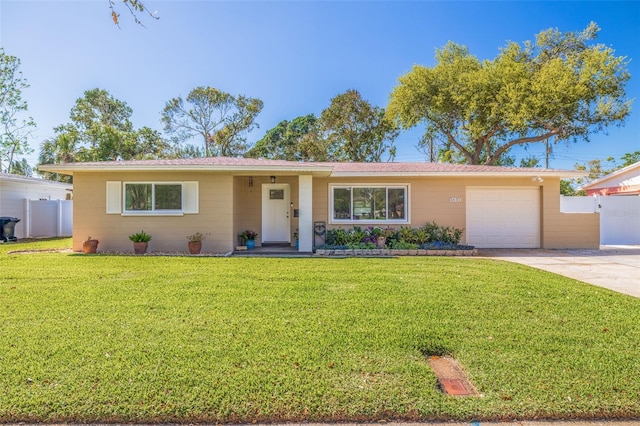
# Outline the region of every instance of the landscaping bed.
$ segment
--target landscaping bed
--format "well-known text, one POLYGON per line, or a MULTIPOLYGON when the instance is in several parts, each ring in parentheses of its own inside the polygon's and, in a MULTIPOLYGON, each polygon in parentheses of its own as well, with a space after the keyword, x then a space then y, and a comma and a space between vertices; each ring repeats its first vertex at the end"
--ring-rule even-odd
POLYGON ((315 250, 315 256, 352 256, 356 257, 397 256, 473 256, 478 254, 478 250, 474 248, 456 249, 433 249, 431 250, 425 249, 357 249, 342 248, 340 249, 332 248, 326 249, 323 248, 315 250))

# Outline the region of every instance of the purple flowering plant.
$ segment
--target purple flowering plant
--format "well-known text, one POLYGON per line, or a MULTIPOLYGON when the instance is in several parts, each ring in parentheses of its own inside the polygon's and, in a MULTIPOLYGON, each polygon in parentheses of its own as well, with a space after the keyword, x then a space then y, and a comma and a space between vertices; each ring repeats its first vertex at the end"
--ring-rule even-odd
POLYGON ((252 230, 245 230, 240 233, 239 232, 239 237, 246 241, 251 240, 255 240, 258 236, 259 234, 256 232, 252 230))

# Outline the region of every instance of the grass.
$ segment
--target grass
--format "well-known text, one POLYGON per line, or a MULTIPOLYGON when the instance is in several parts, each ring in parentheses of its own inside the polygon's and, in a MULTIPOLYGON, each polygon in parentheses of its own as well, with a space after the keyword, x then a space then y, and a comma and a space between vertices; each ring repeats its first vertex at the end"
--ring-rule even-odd
POLYGON ((244 422, 283 421, 470 420, 556 418, 640 418, 640 300, 516 264, 473 258, 325 259, 290 259, 112 256, 57 253, 6 254, 13 250, 69 247, 69 240, 51 240, 33 244, 0 244, 0 422, 244 422), (452 354, 462 365, 483 397, 452 398, 439 392, 425 357, 431 354, 452 354))

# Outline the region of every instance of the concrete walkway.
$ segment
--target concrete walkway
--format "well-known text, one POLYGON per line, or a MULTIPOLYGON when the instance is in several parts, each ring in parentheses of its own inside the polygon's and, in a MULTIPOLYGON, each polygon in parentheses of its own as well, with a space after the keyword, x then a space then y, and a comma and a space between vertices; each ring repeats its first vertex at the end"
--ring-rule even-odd
POLYGON ((553 250, 531 249, 478 249, 479 256, 498 259, 522 264, 554 273, 636 297, 640 297, 640 246, 601 246, 599 250, 553 250))

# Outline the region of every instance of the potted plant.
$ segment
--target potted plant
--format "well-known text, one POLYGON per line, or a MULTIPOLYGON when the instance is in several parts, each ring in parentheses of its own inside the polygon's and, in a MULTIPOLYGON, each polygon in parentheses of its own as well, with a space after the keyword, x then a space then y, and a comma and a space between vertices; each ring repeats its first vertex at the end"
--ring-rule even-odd
POLYGON ((145 254, 147 250, 148 246, 148 242, 153 238, 143 230, 142 231, 129 235, 129 239, 133 242, 135 254, 145 254))
POLYGON ((294 235, 295 245, 295 249, 299 249, 299 233, 297 227, 296 230, 293 235, 294 235))
POLYGON ((245 230, 240 233, 239 236, 245 243, 247 247, 247 249, 251 249, 255 248, 255 240, 258 236, 258 233, 254 231, 250 230, 245 230))
POLYGON ((206 239, 211 233, 204 233, 197 232, 187 236, 188 242, 188 246, 190 254, 200 254, 202 247, 202 241, 206 239))
POLYGON ((89 236, 83 243, 83 252, 86 254, 92 254, 96 253, 99 241, 89 236))

